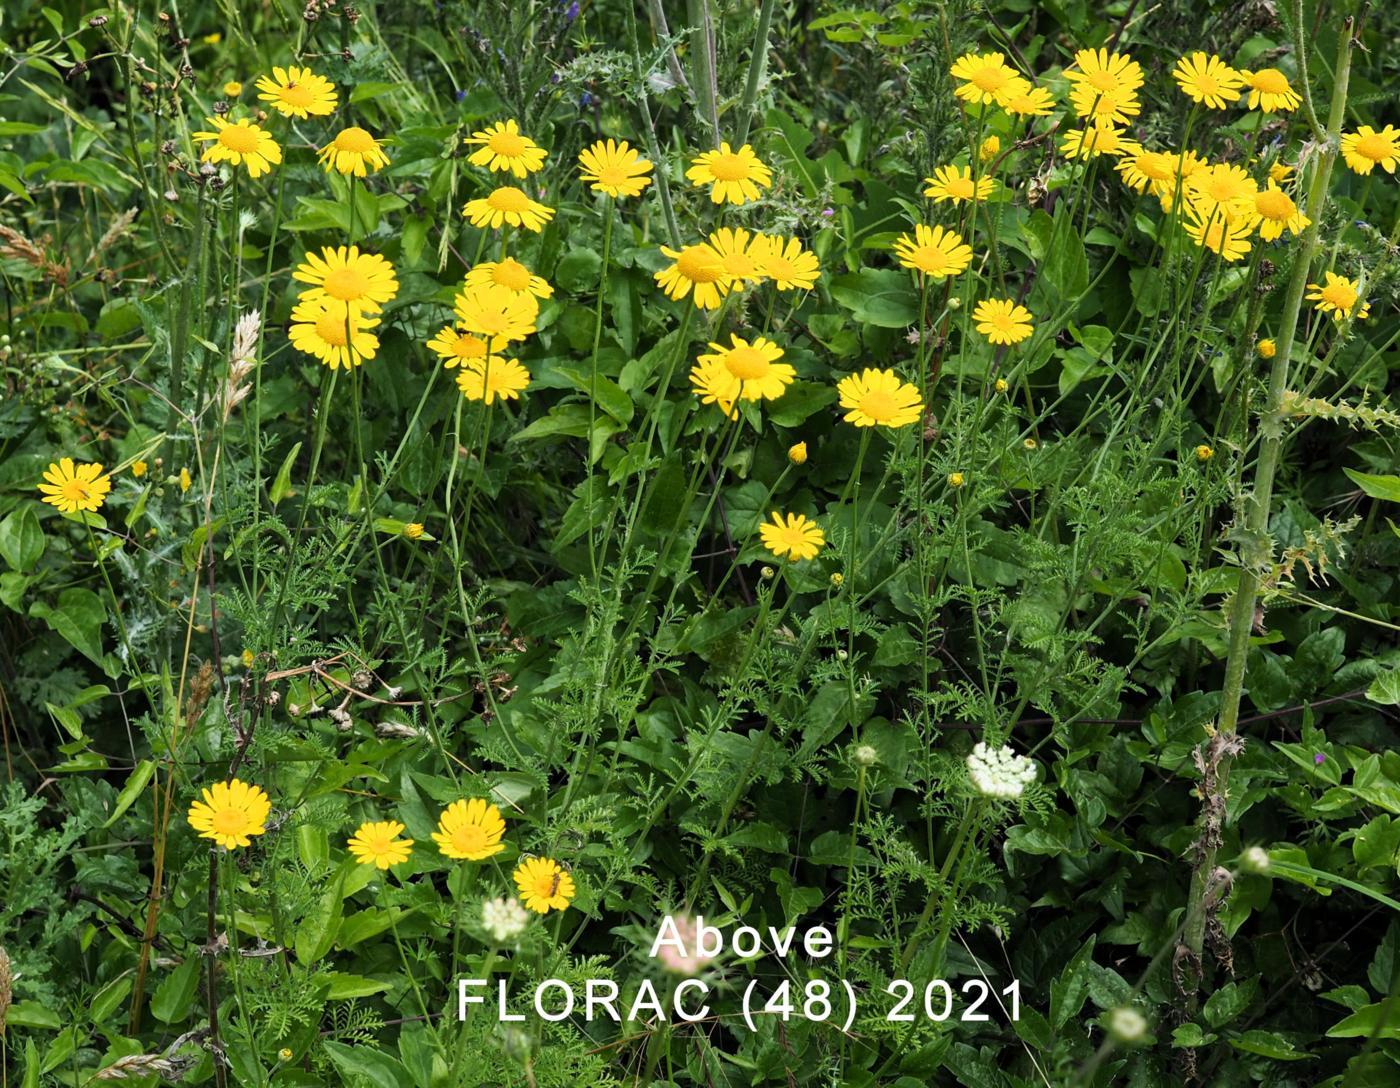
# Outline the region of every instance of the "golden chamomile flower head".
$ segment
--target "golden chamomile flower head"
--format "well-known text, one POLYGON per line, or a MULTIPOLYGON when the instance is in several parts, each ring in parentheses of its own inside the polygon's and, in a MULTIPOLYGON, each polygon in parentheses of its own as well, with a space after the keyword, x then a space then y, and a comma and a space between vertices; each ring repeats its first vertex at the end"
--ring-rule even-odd
POLYGON ((1360 283, 1329 271, 1324 274, 1325 283, 1321 285, 1313 283, 1307 284, 1307 300, 1315 303, 1315 310, 1324 314, 1330 313, 1335 321, 1340 322, 1352 316, 1359 320, 1369 317, 1369 306, 1360 299, 1360 283))
POLYGON ((546 914, 551 910, 565 910, 576 895, 576 885, 573 877, 555 859, 539 857, 523 858, 512 874, 522 903, 526 908, 539 914, 546 914))
POLYGON ((325 146, 318 151, 318 158, 327 172, 334 170, 340 174, 364 177, 389 165, 389 157, 375 137, 363 128, 352 126, 342 130, 325 146))
POLYGON ((290 319, 289 339, 295 349, 313 357, 332 370, 343 368, 348 370, 374 358, 379 350, 379 341, 371 331, 380 322, 376 316, 361 312, 341 301, 328 296, 312 297, 303 296, 293 308, 290 319))
POLYGON ((715 404, 727 418, 732 419, 738 415, 734 407, 741 387, 721 362, 712 359, 708 361, 700 360, 692 367, 688 377, 694 393, 700 400, 701 406, 715 404))
POLYGON ((495 285, 516 293, 528 293, 539 299, 552 298, 553 288, 543 277, 533 274, 529 268, 521 262, 511 257, 504 257, 498 261, 489 261, 476 264, 465 276, 465 287, 472 288, 495 285))
POLYGON ((445 368, 449 369, 483 359, 487 354, 487 346, 485 341, 474 335, 453 325, 446 325, 427 341, 427 347, 440 357, 445 368))
POLYGON ((1265 113, 1292 112, 1301 104, 1301 97, 1291 86, 1286 75, 1277 68, 1270 67, 1256 70, 1239 70, 1238 74, 1249 89, 1247 100, 1247 109, 1258 109, 1265 113))
POLYGON ((696 157, 685 176, 696 186, 710 186, 710 198, 714 204, 729 203, 739 205, 757 200, 761 190, 772 185, 772 170, 760 161, 750 145, 746 144, 735 151, 726 140, 718 150, 705 152, 696 157))
POLYGON ((528 370, 516 360, 491 354, 483 359, 471 361, 462 366, 457 375, 456 382, 459 390, 467 400, 484 402, 488 406, 498 400, 517 400, 529 384, 531 377, 528 370))
POLYGON ((781 397, 796 375, 792 365, 780 362, 784 351, 774 343, 761 336, 751 342, 731 333, 731 345, 727 347, 717 343, 710 343, 711 353, 698 356, 698 369, 708 374, 728 376, 728 385, 719 387, 719 400, 732 402, 738 400, 756 401, 761 399, 772 400, 781 397))
POLYGON ((644 158, 625 141, 608 140, 600 140, 579 153, 580 178, 594 190, 615 198, 639 196, 651 182, 652 163, 644 158))
POLYGON ((995 190, 995 180, 987 176, 974 179, 970 166, 943 166, 935 169, 934 176, 924 179, 926 184, 923 195, 932 199, 936 203, 950 202, 956 204, 986 200, 995 190))
POLYGON ((312 116, 325 116, 334 112, 338 103, 338 95, 331 81, 307 68, 292 66, 285 68, 275 66, 271 77, 262 75, 256 82, 256 88, 260 91, 259 100, 269 103, 273 109, 284 116, 306 120, 312 116))
POLYGON ((825 545, 824 533, 818 525, 803 515, 790 513, 785 515, 773 510, 770 515, 771 521, 759 524, 759 535, 764 546, 773 556, 799 561, 814 559, 825 545))
POLYGON ((45 482, 38 484, 38 489, 43 495, 43 501, 52 505, 64 513, 95 512, 103 505, 111 487, 110 477, 103 474, 103 466, 100 462, 76 464, 72 458, 64 457, 50 465, 42 475, 45 482))
POLYGON ((188 821, 201 838, 209 839, 228 850, 251 845, 251 837, 265 833, 267 819, 271 810, 269 796, 259 787, 234 778, 202 790, 201 799, 192 802, 187 815, 188 821))
POLYGON ((760 271, 781 292, 792 290, 812 290, 820 274, 820 261, 814 253, 804 248, 798 238, 759 234, 751 243, 749 251, 760 271))
POLYGON ((142 460, 136 460, 130 465, 132 475, 137 478, 141 478, 145 476, 148 470, 148 465, 146 461, 142 460))
POLYGON ((466 286, 454 297, 454 311, 457 323, 465 331, 483 338, 491 351, 505 344, 520 341, 536 331, 539 305, 534 295, 528 292, 516 292, 492 282, 477 286, 466 286))
POLYGON ((1141 103, 1135 91, 1101 91, 1086 83, 1081 83, 1071 89, 1069 100, 1075 114, 1085 121, 1100 126, 1118 126, 1132 123, 1141 112, 1141 103))
POLYGON ((1150 186, 1165 185, 1174 182, 1177 166, 1174 156, 1162 151, 1154 151, 1138 146, 1133 150, 1122 155, 1115 167, 1125 184, 1139 193, 1143 193, 1150 186))
POLYGON ((453 801, 439 818, 437 831, 431 836, 444 856, 456 860, 482 861, 505 850, 501 841, 506 826, 497 806, 479 798, 453 801))
POLYGON ((1227 262, 1237 261, 1251 251, 1252 245, 1249 239, 1253 229, 1253 217, 1232 218, 1220 212, 1204 215, 1194 206, 1187 206, 1184 229, 1196 245, 1210 250, 1218 254, 1227 262))
POLYGON ((972 317, 977 329, 994 345, 1010 345, 1018 343, 1030 337, 1034 331, 1033 316, 1029 310, 1009 299, 990 299, 979 302, 973 311, 972 317))
POLYGON ((404 862, 410 857, 414 840, 397 838, 405 829, 405 825, 396 821, 368 822, 362 823, 347 843, 348 852, 361 864, 376 866, 379 870, 388 870, 391 866, 404 862))
POLYGON ((1124 136, 1122 130, 1106 125, 1095 124, 1085 128, 1067 131, 1061 138, 1060 149, 1065 156, 1072 159, 1089 160, 1103 155, 1118 156, 1135 153, 1140 146, 1124 136))
POLYGON ((1232 164, 1217 163, 1207 165, 1193 172, 1184 183, 1187 204, 1205 221, 1221 216, 1234 220, 1251 219, 1254 214, 1254 198, 1257 191, 1257 184, 1244 167, 1232 164))
POLYGON ((1354 132, 1342 134, 1341 150, 1347 166, 1353 171, 1362 175, 1369 175, 1377 164, 1388 173, 1395 173, 1397 162, 1400 162, 1400 130, 1389 124, 1379 131, 1368 125, 1362 125, 1354 132))
POLYGON ((1126 124, 1140 113, 1141 107, 1137 92, 1144 82, 1140 65, 1125 54, 1111 53, 1105 48, 1078 50, 1071 66, 1064 71, 1064 77, 1071 82, 1070 103, 1076 114, 1099 125, 1126 124))
POLYGON ((999 137, 995 135, 990 135, 982 141, 978 149, 978 158, 981 163, 988 163, 995 159, 1001 148, 1001 142, 999 137))
POLYGON ((211 144, 201 152, 201 161, 216 164, 225 162, 246 168, 250 178, 255 179, 270 171, 272 166, 283 162, 281 149, 269 133, 258 125, 246 119, 230 122, 221 117, 208 117, 207 122, 213 129, 193 132, 192 139, 211 144))
POLYGON ((380 255, 361 251, 358 246, 323 247, 320 256, 307 251, 303 262, 293 270, 293 279, 310 287, 300 295, 304 301, 325 297, 345 304, 355 311, 376 313, 396 295, 399 286, 392 264, 380 255))
POLYGON ((1199 462, 1205 462, 1213 458, 1215 454, 1214 450, 1211 446, 1204 444, 1195 446, 1194 453, 1199 462))
POLYGON ((1281 162, 1274 162, 1269 169, 1269 178, 1281 185, 1286 184, 1294 173, 1294 166, 1281 162))
POLYGON ((759 266, 757 254, 762 245, 761 236, 752 234, 743 228, 721 227, 709 235, 708 243, 720 257, 724 270, 731 278, 735 290, 749 284, 759 283, 766 279, 766 275, 759 266))
POLYGON ((478 148, 467 159, 473 166, 485 166, 490 172, 509 172, 518 179, 522 179, 542 168, 548 153, 528 137, 522 134, 517 121, 510 119, 503 122, 498 122, 463 139, 464 144, 478 148))
POLYGON ((1270 177, 1265 188, 1257 190, 1254 196, 1254 208, 1261 238, 1267 241, 1277 239, 1286 230, 1296 236, 1301 234, 1312 221, 1298 207, 1292 198, 1270 177))
POLYGON ((709 310, 718 309, 722 299, 732 288, 734 280, 724 268, 723 258, 710 244, 702 243, 685 246, 678 251, 662 246, 661 253, 674 263, 654 275, 654 279, 671 300, 679 300, 689 295, 697 308, 709 310))
POLYGON ((229 81, 224 84, 222 88, 222 92, 225 97, 230 99, 239 97, 242 93, 243 87, 242 83, 237 81, 229 81))
POLYGON ((1006 112, 1019 117, 1032 117, 1048 116, 1055 109, 1055 100, 1050 90, 1042 86, 1033 85, 1028 81, 1021 81, 1008 91, 1000 104, 1006 112))
POLYGON ((1173 77, 1186 95, 1195 102, 1213 109, 1225 109, 1230 104, 1238 100, 1246 83, 1240 72, 1227 65, 1220 57, 1200 51, 1181 57, 1173 71, 1173 77))
POLYGON ((954 90, 957 97, 974 105, 1001 104, 1011 95, 1020 90, 1025 81, 1006 63, 1004 54, 996 51, 983 54, 969 53, 958 57, 951 69, 951 76, 960 83, 954 90))
POLYGON ((846 411, 843 420, 858 427, 886 426, 896 428, 907 426, 919 421, 924 407, 920 392, 914 385, 902 381, 894 371, 886 369, 867 368, 859 373, 847 376, 838 383, 839 406, 846 411))
POLYGON ((554 209, 532 199, 520 188, 513 186, 500 186, 485 196, 468 201, 462 211, 472 225, 481 228, 498 229, 504 224, 523 228, 539 233, 555 214, 554 209))
POLYGON ((1269 338, 1259 340, 1256 346, 1256 353, 1263 359, 1268 360, 1274 358, 1277 352, 1277 346, 1275 341, 1269 338))
POLYGON ((1165 180, 1152 180, 1150 187, 1152 193, 1157 196, 1164 212, 1170 212, 1175 204, 1179 193, 1186 188, 1188 181, 1210 165, 1193 151, 1188 149, 1179 153, 1166 153, 1171 166, 1170 174, 1165 180))
POLYGON ((894 243, 894 250, 902 266, 935 280, 940 280, 962 273, 972 261, 973 252, 958 233, 946 230, 940 225, 929 227, 923 224, 916 224, 913 237, 904 233, 894 243))

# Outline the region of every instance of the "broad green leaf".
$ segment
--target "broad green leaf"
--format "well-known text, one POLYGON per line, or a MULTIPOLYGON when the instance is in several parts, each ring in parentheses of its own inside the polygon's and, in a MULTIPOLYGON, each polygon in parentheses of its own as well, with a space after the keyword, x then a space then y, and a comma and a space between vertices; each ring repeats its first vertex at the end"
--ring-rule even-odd
POLYGON ((164 1023, 173 1024, 185 1019, 190 1013, 197 988, 200 974, 200 961, 197 955, 191 954, 158 985, 152 998, 150 1007, 153 1015, 164 1023))
POLYGON ((60 592, 56 607, 37 601, 30 609, 30 614, 44 622, 95 664, 102 665, 101 628, 106 618, 105 606, 95 592, 81 587, 70 587, 60 592))
POLYGON ((155 770, 155 763, 147 758, 138 763, 120 792, 110 817, 102 826, 109 829, 131 806, 149 783, 155 770))
POLYGON ((851 312, 856 321, 885 328, 904 328, 916 323, 919 316, 919 298, 907 273, 886 269, 863 268, 859 272, 835 277, 830 286, 832 298, 851 312))
POLYGON ((1369 496, 1388 501, 1400 502, 1400 475, 1375 475, 1361 472, 1344 467, 1343 472, 1369 496))
POLYGON ((46 540, 33 504, 24 503, 9 514, 0 524, 0 554, 12 570, 22 573, 32 571, 45 550, 46 540))

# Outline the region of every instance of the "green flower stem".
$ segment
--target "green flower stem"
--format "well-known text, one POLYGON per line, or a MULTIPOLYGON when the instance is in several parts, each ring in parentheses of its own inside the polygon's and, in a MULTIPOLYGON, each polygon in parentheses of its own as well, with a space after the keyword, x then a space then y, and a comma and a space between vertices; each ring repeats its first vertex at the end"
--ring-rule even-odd
MULTIPOLYGON (((1244 677, 1260 584, 1260 573, 1271 562, 1272 550, 1269 527, 1273 486, 1285 439, 1281 406, 1289 375, 1289 364, 1310 269, 1318 250, 1320 224, 1344 119, 1353 46, 1354 20, 1348 16, 1342 28, 1325 146, 1313 167, 1305 213, 1311 221, 1294 264, 1277 335, 1277 350, 1271 365, 1266 404, 1260 420, 1261 441, 1252 490, 1247 492, 1244 537, 1241 544, 1238 586, 1231 605, 1229 620, 1229 643, 1218 724, 1220 734, 1231 737, 1237 729, 1244 677)), ((1183 942, 1198 962, 1203 948, 1206 923, 1206 895, 1217 852, 1213 842, 1201 842, 1191 884, 1183 942)), ((1219 763, 1219 785, 1222 792, 1227 786, 1231 757, 1225 754, 1219 763)), ((1187 983, 1192 1001, 1201 979, 1198 970, 1187 983)))
MULTIPOLYGON (((602 256, 595 310, 595 323, 590 365, 589 406, 589 427, 585 442, 585 457, 588 475, 587 479, 588 511, 592 511, 594 498, 595 460, 593 447, 597 413, 596 389, 599 351, 602 333, 604 304, 611 252, 612 233, 616 216, 615 201, 607 197, 602 256)), ((586 534, 592 578, 597 581, 599 573, 594 528, 591 523, 586 534)))
MULTIPOLYGON (((922 932, 932 919, 935 910, 942 904, 945 918, 950 916, 952 895, 948 887, 948 878, 961 857, 970 832, 980 820, 982 804, 980 800, 967 802, 950 848, 938 873, 937 886, 930 892, 924 908, 913 928, 900 959, 899 974, 903 975, 907 971, 917 949, 922 932)), ((933 972, 937 972, 938 964, 934 963, 933 972)))
POLYGON ((769 48, 769 37, 775 0, 762 0, 757 21, 743 99, 738 112, 735 147, 741 147, 747 140, 759 83, 766 64, 769 48))
POLYGON ((260 1087, 266 1080, 257 1048, 257 1043, 242 986, 239 968, 240 953, 238 947, 236 908, 237 867, 232 852, 226 850, 227 877, 224 881, 228 895, 227 921, 229 952, 229 968, 239 1011, 239 1019, 245 1030, 250 1053, 250 1059, 256 1074, 255 1084, 260 1087))

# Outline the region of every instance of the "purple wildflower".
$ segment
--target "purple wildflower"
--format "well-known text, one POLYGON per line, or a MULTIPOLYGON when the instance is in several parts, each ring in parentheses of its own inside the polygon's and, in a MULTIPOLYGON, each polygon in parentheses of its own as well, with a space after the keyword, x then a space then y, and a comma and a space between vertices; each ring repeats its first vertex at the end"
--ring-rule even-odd
POLYGON ((1314 764, 1320 766, 1326 761, 1326 755, 1322 752, 1317 752, 1314 756, 1314 764))

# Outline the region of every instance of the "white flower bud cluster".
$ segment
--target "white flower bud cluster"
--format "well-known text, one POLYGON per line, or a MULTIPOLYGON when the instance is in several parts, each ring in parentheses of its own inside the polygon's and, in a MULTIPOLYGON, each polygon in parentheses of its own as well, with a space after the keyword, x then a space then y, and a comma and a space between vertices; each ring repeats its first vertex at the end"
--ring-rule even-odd
POLYGON ((1107 1030, 1112 1039, 1121 1045, 1130 1046, 1142 1043, 1147 1037, 1149 1026, 1144 1016, 1137 1010, 1129 1006, 1121 1006, 1110 1010, 1107 1019, 1107 1030))
POLYGON ((985 796, 1003 799, 1014 799, 1022 794, 1027 784, 1034 780, 1036 773, 1035 764, 1029 759, 1016 755, 1008 745, 993 750, 980 741, 966 759, 970 776, 976 788, 985 796))
POLYGON ((489 936, 498 943, 505 943, 519 936, 529 924, 530 916, 522 905, 514 898, 499 898, 483 900, 482 919, 483 927, 489 936))

